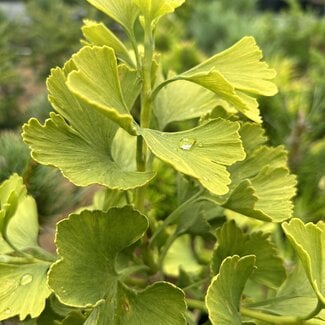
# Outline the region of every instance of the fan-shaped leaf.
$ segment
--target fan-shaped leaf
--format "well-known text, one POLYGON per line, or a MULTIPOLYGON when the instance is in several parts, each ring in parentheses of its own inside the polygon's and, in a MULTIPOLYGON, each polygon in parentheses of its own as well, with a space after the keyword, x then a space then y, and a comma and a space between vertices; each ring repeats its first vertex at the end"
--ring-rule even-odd
MULTIPOLYGON (((23 139, 31 147, 33 158, 41 163, 53 165, 61 169, 64 175, 77 185, 84 186, 97 183, 105 185, 112 189, 128 189, 144 185, 153 177, 152 173, 143 173, 126 170, 115 162, 111 152, 113 140, 117 130, 117 125, 105 118, 89 104, 77 98, 70 92, 65 83, 66 79, 62 69, 54 69, 49 79, 48 84, 51 102, 56 110, 60 115, 52 113, 51 118, 46 121, 45 125, 41 125, 37 120, 31 119, 23 128, 23 139)), ((122 146, 120 150, 124 151, 122 146)))
POLYGON ((286 275, 282 260, 277 254, 275 245, 270 241, 267 234, 260 232, 249 234, 245 234, 236 226, 235 222, 232 221, 225 224, 217 230, 217 242, 212 261, 212 270, 215 274, 219 272, 219 269, 222 262, 227 256, 238 255, 242 257, 248 255, 256 255, 256 266, 257 268, 250 278, 257 282, 273 288, 278 287, 285 279, 286 275))
POLYGON ((135 135, 135 128, 133 119, 123 97, 118 75, 118 71, 116 59, 113 49, 106 46, 100 47, 93 47, 85 46, 77 53, 71 56, 76 69, 68 74, 67 81, 67 86, 73 93, 109 118, 113 120, 130 133, 135 135))
POLYGON ((237 122, 232 122, 221 119, 216 119, 193 129, 185 131, 172 133, 165 133, 149 129, 142 129, 139 131, 144 138, 151 151, 158 157, 172 165, 179 171, 198 179, 201 184, 214 194, 224 194, 228 192, 228 185, 230 182, 229 174, 225 166, 229 166, 239 160, 243 160, 245 156, 238 133, 237 133, 239 125, 237 122))
POLYGON ((283 146, 279 146, 274 148, 263 145, 266 139, 260 126, 249 123, 244 123, 239 131, 247 156, 245 160, 236 163, 228 168, 231 174, 232 182, 230 186, 231 192, 223 198, 223 206, 227 208, 250 217, 266 221, 273 221, 280 222, 288 219, 292 215, 293 205, 291 201, 296 192, 296 179, 294 175, 290 175, 287 165, 287 154, 283 146))
POLYGON ((210 319, 213 325, 230 325, 228 324, 238 325, 242 324, 241 316, 239 311, 240 307, 240 302, 243 290, 247 280, 253 271, 254 270, 255 258, 254 256, 246 256, 241 258, 238 256, 231 256, 233 257, 228 257, 222 262, 219 274, 214 277, 208 289, 206 297, 206 305, 208 309, 210 319))
POLYGON ((275 78, 275 71, 268 68, 267 64, 260 61, 262 54, 253 37, 245 37, 230 48, 214 56, 191 69, 183 73, 163 82, 157 86, 155 93, 162 87, 170 82, 182 79, 196 83, 216 93, 222 99, 227 101, 246 116, 257 123, 262 122, 259 113, 257 100, 250 94, 264 95, 269 96, 274 95, 277 91, 276 86, 268 80, 275 78))
POLYGON ((112 1, 102 0, 87 0, 89 3, 110 17, 124 27, 124 28, 129 35, 133 35, 133 27, 139 12, 138 8, 135 4, 133 0, 116 0, 112 1))
POLYGON ((325 305, 325 230, 324 223, 320 223, 317 225, 311 223, 305 224, 299 219, 292 219, 289 223, 285 223, 282 225, 283 229, 299 257, 304 268, 311 285, 320 301, 325 305))
POLYGON ((98 211, 85 211, 78 215, 70 215, 68 219, 64 220, 58 224, 56 241, 61 259, 51 267, 49 275, 49 284, 61 301, 68 305, 78 307, 95 307, 89 318, 85 324, 109 324, 113 323, 126 324, 138 324, 145 323, 149 320, 159 324, 185 324, 184 318, 185 306, 183 294, 179 289, 167 283, 157 283, 138 293, 128 288, 122 283, 123 270, 117 268, 117 257, 121 251, 141 238, 148 226, 147 219, 129 206, 121 208, 112 208, 106 213, 98 211), (75 277, 67 276, 74 273, 75 277))
POLYGON ((92 45, 101 46, 107 46, 111 48, 115 51, 116 56, 121 60, 122 60, 126 63, 131 67, 136 67, 130 56, 128 50, 125 46, 115 34, 102 23, 97 22, 89 20, 85 20, 82 28, 82 32, 84 36, 92 45))
POLYGON ((0 289, 0 321, 18 315, 21 321, 29 315, 33 318, 39 316, 45 306, 45 300, 50 295, 50 291, 46 284, 46 275, 50 264, 49 262, 40 262, 21 264, 0 263, 0 280, 1 284, 0 289))

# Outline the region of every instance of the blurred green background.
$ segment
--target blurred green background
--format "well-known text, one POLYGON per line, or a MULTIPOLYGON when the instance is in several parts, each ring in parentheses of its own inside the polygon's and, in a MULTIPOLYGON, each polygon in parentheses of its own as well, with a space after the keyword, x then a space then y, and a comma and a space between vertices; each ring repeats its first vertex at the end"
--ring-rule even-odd
MULTIPOLYGON (((181 71, 198 63, 204 57, 226 48, 246 35, 253 35, 263 50, 265 59, 278 73, 276 82, 280 92, 274 98, 260 98, 260 106, 269 141, 273 145, 284 144, 289 152, 290 168, 299 177, 298 193, 295 199, 295 216, 307 221, 325 220, 325 37, 324 0, 286 0, 189 0, 173 15, 166 17, 157 31, 157 49, 161 52, 165 72, 169 69, 181 71)), ((30 0, 26 1, 0 1, 0 182, 14 172, 22 175, 30 192, 37 200, 41 221, 51 216, 63 214, 86 202, 90 189, 79 189, 67 182, 58 171, 50 167, 38 165, 30 159, 28 149, 20 139, 21 125, 32 116, 45 121, 51 108, 47 100, 45 81, 51 68, 62 65, 80 46, 81 33, 80 28, 84 18, 103 20, 119 33, 119 28, 87 4, 86 0, 30 0)), ((174 173, 162 173, 160 184, 174 183, 174 173)), ((160 203, 160 208, 169 205, 165 197, 156 197, 152 200, 160 203)))

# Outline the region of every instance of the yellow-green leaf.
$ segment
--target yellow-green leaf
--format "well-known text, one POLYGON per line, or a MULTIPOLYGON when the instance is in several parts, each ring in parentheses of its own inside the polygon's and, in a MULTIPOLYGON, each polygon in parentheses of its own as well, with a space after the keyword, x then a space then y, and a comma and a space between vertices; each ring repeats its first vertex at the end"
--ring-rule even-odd
POLYGON ((144 138, 151 151, 158 157, 170 164, 179 171, 195 178, 206 188, 213 193, 220 195, 227 193, 230 180, 229 174, 226 167, 233 164, 237 161, 245 158, 245 154, 238 133, 239 123, 227 121, 222 119, 216 119, 193 129, 181 132, 169 133, 148 129, 140 129, 139 131, 144 138))
POLYGON ((206 305, 208 309, 210 319, 213 325, 242 325, 242 319, 240 313, 240 304, 241 298, 246 282, 253 271, 255 267, 255 256, 249 255, 241 258, 237 255, 230 257, 228 257, 222 262, 219 274, 213 278, 207 292, 206 299, 206 305))
POLYGON ((135 4, 133 0, 116 0, 112 1, 104 0, 87 0, 89 3, 110 17, 124 27, 124 28, 129 35, 133 35, 133 30, 134 24, 138 15, 139 11, 138 7, 135 4))
POLYGON ((325 305, 325 229, 323 221, 316 225, 312 223, 305 224, 299 219, 295 218, 288 223, 284 223, 282 226, 285 233, 299 257, 309 280, 319 300, 325 305))
POLYGON ((67 77, 67 85, 70 91, 99 111, 109 118, 113 120, 130 133, 135 135, 134 121, 124 100, 119 79, 116 58, 113 49, 106 46, 100 47, 91 47, 87 46, 82 48, 79 52, 73 55, 72 58, 77 70, 70 72, 67 77))
MULTIPOLYGON (((112 145, 118 126, 99 112, 93 109, 93 106, 73 95, 66 86, 66 78, 62 69, 55 69, 47 82, 51 101, 58 114, 51 113, 51 117, 42 125, 35 119, 31 119, 23 128, 23 139, 31 147, 33 158, 41 163, 58 167, 66 177, 76 184, 82 186, 93 184, 101 184, 113 189, 129 189, 144 185, 155 175, 150 172, 138 172, 126 170, 115 161, 112 152, 112 145)), ((121 144, 120 153, 127 149, 121 144)))
POLYGON ((175 9, 182 5, 185 1, 186 0, 133 0, 134 2, 139 8, 145 19, 146 20, 150 23, 154 22, 154 21, 162 16, 166 15, 166 14, 174 12, 175 9))
POLYGON ((117 57, 126 63, 131 67, 135 67, 135 64, 131 58, 128 50, 126 47, 116 35, 102 23, 97 22, 89 20, 85 20, 82 28, 82 32, 87 41, 89 41, 92 45, 101 46, 106 46, 110 47, 114 50, 117 57))

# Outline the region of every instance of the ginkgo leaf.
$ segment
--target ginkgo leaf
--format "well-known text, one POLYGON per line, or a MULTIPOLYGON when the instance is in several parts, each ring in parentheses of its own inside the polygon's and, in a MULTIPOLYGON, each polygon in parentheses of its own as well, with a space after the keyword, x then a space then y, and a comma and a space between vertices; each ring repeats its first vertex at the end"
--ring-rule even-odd
POLYGON ((273 315, 292 317, 298 325, 302 320, 307 318, 317 307, 317 298, 309 282, 305 272, 300 263, 298 263, 293 272, 290 273, 288 277, 281 286, 274 297, 266 300, 248 304, 244 307, 251 309, 249 310, 257 311, 257 310, 266 314, 269 313, 273 315))
POLYGON ((231 165, 237 161, 245 158, 245 154, 238 133, 239 124, 221 119, 216 119, 198 127, 186 131, 171 133, 166 133, 154 130, 143 128, 139 130, 151 151, 158 157, 171 165, 179 171, 195 178, 206 188, 214 194, 222 195, 228 192, 228 186, 230 179, 226 166, 231 165))
POLYGON ((134 106, 136 100, 139 95, 141 88, 141 80, 137 71, 137 70, 129 68, 129 67, 124 64, 119 64, 118 69, 119 79, 123 96, 125 102, 130 111, 131 111, 134 106))
POLYGON ((137 18, 139 13, 139 9, 135 4, 133 0, 116 0, 112 1, 102 0, 87 0, 88 2, 99 10, 103 12, 124 27, 124 28, 129 35, 133 35, 133 30, 134 24, 137 18))
POLYGON ((15 264, 5 263, 0 263, 0 280, 1 284, 0 289, 0 320, 7 319, 19 315, 20 320, 24 320, 29 314, 33 318, 39 316, 45 306, 45 301, 51 292, 46 283, 46 276, 50 263, 42 261, 32 263, 24 264, 19 263, 15 264))
POLYGON ((266 221, 273 221, 280 222, 288 219, 292 215, 293 205, 291 201, 296 192, 296 177, 290 173, 287 167, 287 153, 283 146, 273 147, 269 147, 262 144, 266 141, 263 130, 260 126, 249 123, 244 123, 239 131, 247 157, 242 161, 236 163, 228 168, 231 174, 232 182, 230 186, 231 191, 223 199, 223 206, 229 209, 250 217, 266 221))
POLYGON ((300 219, 294 218, 288 223, 284 223, 282 227, 285 233, 299 257, 312 287, 320 301, 325 305, 325 230, 324 223, 321 222, 317 225, 312 223, 304 224, 300 219))
POLYGON ((262 54, 253 37, 245 37, 228 49, 216 55, 187 71, 170 79, 163 82, 155 88, 154 95, 158 92, 160 88, 173 81, 180 80, 186 80, 200 85, 216 93, 222 99, 228 102, 250 119, 258 123, 262 123, 258 108, 258 103, 255 98, 250 94, 271 96, 277 93, 277 87, 269 80, 275 78, 275 71, 268 68, 267 63, 261 62, 262 54))
POLYGON ((250 255, 241 258, 235 255, 236 256, 228 257, 222 262, 219 274, 213 278, 207 292, 206 299, 206 305, 208 309, 210 319, 213 325, 230 325, 228 324, 238 325, 242 325, 242 319, 240 313, 240 301, 246 282, 253 271, 255 267, 255 256, 250 255))
POLYGON ((140 292, 136 292, 123 285, 123 269, 118 268, 117 260, 119 253, 142 237, 148 226, 148 222, 145 216, 134 210, 129 206, 121 208, 112 208, 108 212, 94 211, 84 211, 80 215, 74 214, 67 219, 60 222, 57 226, 56 242, 61 259, 51 267, 48 283, 62 303, 76 307, 95 307, 85 324, 109 324, 114 323, 125 324, 137 324, 145 323, 150 319, 159 324, 185 324, 184 316, 185 308, 184 295, 180 290, 168 283, 157 283, 140 292), (152 304, 153 300, 158 303, 152 304), (69 276, 75 274, 74 278, 69 276))
POLYGON ((20 202, 25 196, 27 191, 23 183, 23 179, 16 174, 13 174, 9 179, 4 181, 0 186, 0 236, 5 236, 6 234, 8 225, 12 217, 13 217, 20 202))
POLYGON ((236 225, 234 221, 230 221, 217 230, 217 243, 213 255, 211 267, 214 274, 218 273, 223 260, 228 256, 237 255, 242 257, 248 255, 256 255, 256 265, 257 269, 251 274, 251 279, 266 286, 273 288, 279 287, 286 277, 286 273, 281 259, 277 254, 275 245, 270 240, 267 234, 260 232, 256 232, 249 234, 244 234, 236 225))
POLYGON ((179 80, 167 85, 160 91, 155 99, 153 110, 158 122, 160 131, 162 130, 171 122, 180 121, 200 117, 212 111, 212 109, 222 102, 213 92, 202 88, 200 85, 182 80, 179 80))
POLYGON ((36 317, 41 313, 45 306, 45 300, 51 294, 46 284, 46 274, 50 264, 49 260, 40 260, 41 255, 49 255, 38 246, 38 234, 39 230, 36 204, 33 198, 27 195, 26 187, 24 186, 22 177, 15 174, 2 183, 0 187, 0 213, 6 217, 10 213, 10 218, 5 219, 3 238, 0 234, 0 321, 11 317, 18 316, 22 320, 29 316, 36 317), (33 249, 37 249, 37 258, 32 255, 33 249), (18 250, 21 256, 15 256, 16 250, 18 250), (28 258, 21 252, 29 252, 28 258))
POLYGON ((296 192, 296 177, 289 174, 289 170, 286 168, 272 168, 267 166, 262 169, 258 175, 250 179, 243 180, 232 192, 228 200, 223 205, 224 207, 250 217, 265 221, 281 222, 290 218, 293 210, 293 204, 291 200, 296 192))
MULTIPOLYGON (((7 236, 10 241, 16 249, 23 250, 38 247, 38 241, 39 227, 38 220, 37 207, 34 198, 27 196, 22 199, 17 208, 13 217, 11 218, 7 228, 7 236)), ((13 252, 13 248, 6 244, 5 240, 0 240, 0 254, 7 254, 13 252)))
POLYGON ((139 8, 144 17, 149 23, 150 24, 155 21, 162 16, 166 15, 166 14, 174 12, 174 10, 182 5, 185 1, 186 0, 133 0, 133 1, 139 8))
POLYGON ((128 50, 126 47, 116 35, 102 23, 97 22, 89 20, 84 20, 84 25, 82 28, 82 32, 87 41, 89 41, 92 45, 101 46, 105 45, 111 48, 115 51, 116 56, 121 60, 128 64, 129 66, 134 68, 135 64, 131 58, 128 50))
POLYGON ((200 273, 202 270, 202 265, 199 264, 193 252, 191 244, 191 239, 189 235, 183 235, 175 240, 169 249, 164 259, 163 270, 166 275, 171 276, 178 277, 181 269, 187 272, 187 273, 196 274, 200 273))
POLYGON ((121 87, 119 80, 117 64, 115 55, 113 49, 106 46, 100 47, 95 46, 93 47, 85 46, 77 53, 71 57, 77 69, 68 74, 67 79, 67 86, 73 93, 109 118, 113 120, 130 133, 136 135, 133 119, 123 97, 121 87))
POLYGON ((115 307, 110 302, 105 302, 94 309, 84 324, 89 325, 95 324, 98 325, 115 324, 128 325, 149 324, 153 323, 159 325, 185 325, 186 323, 184 315, 186 307, 184 300, 184 296, 181 290, 170 283, 164 282, 156 282, 141 292, 136 292, 120 285, 118 287, 116 299, 117 301, 115 307))
POLYGON ((77 185, 84 186, 92 184, 101 184, 113 189, 129 189, 144 185, 155 175, 150 172, 137 172, 125 170, 114 161, 111 153, 112 145, 118 126, 110 120, 104 117, 90 105, 74 96, 65 85, 66 78, 63 71, 57 68, 53 70, 48 82, 51 103, 60 115, 52 113, 50 118, 42 125, 35 119, 31 119, 23 128, 23 139, 31 147, 33 158, 39 162, 45 164, 53 165, 59 168, 65 176, 77 185))

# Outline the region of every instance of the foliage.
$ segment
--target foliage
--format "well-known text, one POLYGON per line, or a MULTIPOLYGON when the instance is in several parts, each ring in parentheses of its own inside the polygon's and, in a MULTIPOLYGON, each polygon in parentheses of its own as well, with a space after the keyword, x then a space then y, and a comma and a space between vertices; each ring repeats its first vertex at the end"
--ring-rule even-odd
MULTIPOLYGON (((196 324, 207 316, 212 324, 270 323, 277 324, 321 323, 325 321, 324 252, 324 222, 306 224, 294 217, 292 199, 296 192, 296 177, 289 172, 288 153, 282 145, 272 146, 267 143, 257 96, 274 96, 278 90, 273 81, 276 73, 262 59, 262 53, 253 37, 244 37, 229 48, 190 66, 167 67, 168 60, 161 65, 155 49, 155 32, 166 17, 180 7, 186 0, 152 0, 116 1, 88 0, 91 4, 123 28, 127 41, 102 23, 86 20, 83 27, 84 46, 61 67, 52 69, 47 84, 50 102, 54 110, 44 122, 32 117, 23 127, 23 139, 30 148, 33 159, 39 163, 56 167, 71 182, 78 186, 101 185, 91 205, 78 209, 56 224, 56 240, 57 254, 50 254, 38 245, 39 224, 35 199, 27 194, 26 186, 36 167, 31 164, 23 173, 24 179, 15 173, 0 185, 0 283, 0 321, 16 316, 20 322, 56 324, 196 324), (287 269, 289 255, 294 264, 287 269), (168 198, 169 206, 163 202, 168 198)), ((321 158, 318 146, 312 153, 321 158)), ((314 183, 318 176, 305 183, 314 183)), ((49 178, 40 173, 47 183, 49 178)))

